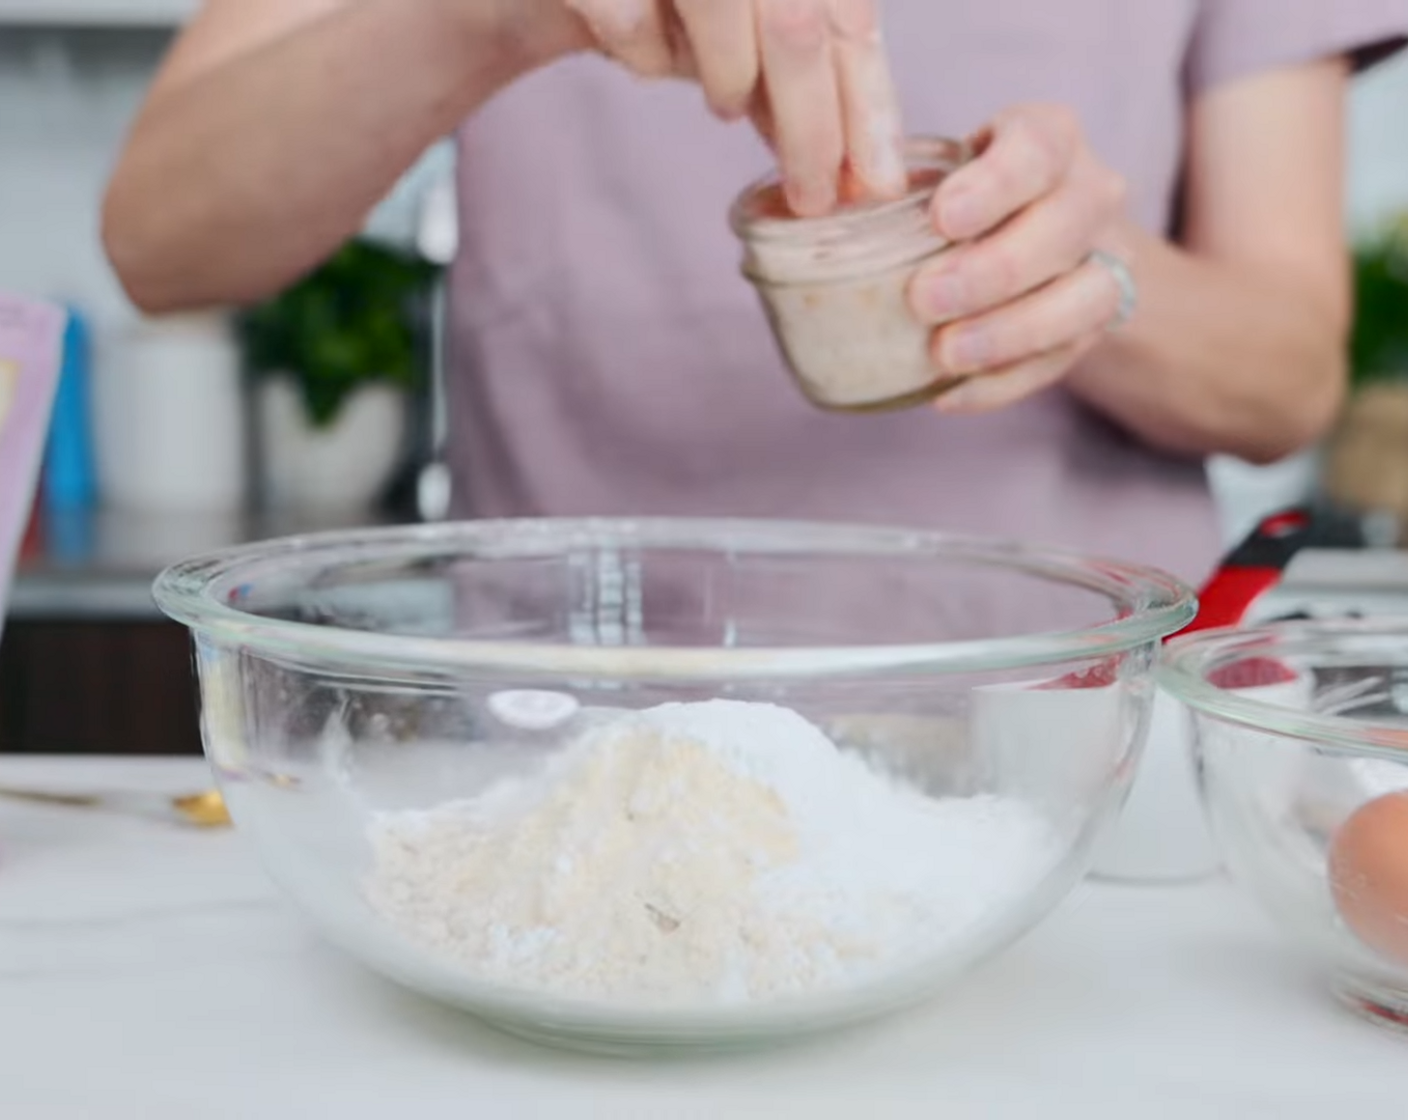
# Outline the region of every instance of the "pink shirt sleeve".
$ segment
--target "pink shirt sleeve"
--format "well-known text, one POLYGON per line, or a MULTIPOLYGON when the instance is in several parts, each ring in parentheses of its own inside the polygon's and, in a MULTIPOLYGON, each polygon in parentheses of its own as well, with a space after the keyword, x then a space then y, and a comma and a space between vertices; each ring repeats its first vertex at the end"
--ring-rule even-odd
POLYGON ((1359 68, 1374 64, 1408 43, 1408 0, 1201 0, 1188 65, 1189 86, 1194 93, 1267 70, 1348 53, 1359 68))

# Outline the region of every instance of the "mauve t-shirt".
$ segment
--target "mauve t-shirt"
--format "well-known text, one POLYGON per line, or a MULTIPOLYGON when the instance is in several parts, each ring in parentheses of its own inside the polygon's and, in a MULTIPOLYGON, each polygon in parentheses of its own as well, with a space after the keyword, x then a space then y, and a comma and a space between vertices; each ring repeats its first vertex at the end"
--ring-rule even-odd
MULTIPOLYGON (((749 127, 723 125, 705 114, 698 89, 683 83, 641 84, 599 58, 575 58, 529 77, 505 91, 464 125, 460 140, 461 251, 453 275, 451 408, 457 511, 467 516, 688 514, 810 518, 896 524, 1030 539, 1153 563, 1193 581, 1205 575, 1220 547, 1203 465, 1158 455, 1057 388, 995 415, 945 418, 928 409, 864 416, 826 414, 807 403, 789 379, 754 293, 739 273, 739 247, 726 225, 726 210, 741 186, 768 168, 769 156, 749 127)), ((1408 0, 885 0, 884 18, 910 133, 967 135, 1005 105, 1030 100, 1062 102, 1077 110, 1099 155, 1130 180, 1132 214, 1151 231, 1169 229, 1178 186, 1186 105, 1210 86, 1346 50, 1365 60, 1400 42, 1408 24, 1408 0)))

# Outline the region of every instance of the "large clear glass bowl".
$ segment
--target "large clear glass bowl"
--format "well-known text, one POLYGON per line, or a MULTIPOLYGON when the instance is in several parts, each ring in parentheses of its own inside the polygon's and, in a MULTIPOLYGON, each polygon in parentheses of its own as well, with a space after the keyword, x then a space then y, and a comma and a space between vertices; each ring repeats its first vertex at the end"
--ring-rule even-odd
MULTIPOLYGON (((192 629, 201 688, 204 743, 238 827, 255 841, 270 872, 327 936, 382 973, 521 1035, 581 1047, 618 1051, 737 1046, 825 1030, 908 1005, 1000 951, 1051 910, 1085 872, 1092 843, 1127 793, 1147 722, 1159 640, 1187 623, 1196 609, 1189 588, 1155 570, 1016 545, 892 529, 727 520, 524 520, 404 528, 279 540, 187 562, 164 572, 155 588, 162 609, 192 629), (658 998, 614 989, 597 996, 483 970, 372 903, 376 828, 399 816, 478 796, 507 778, 541 776, 580 737, 637 709, 716 699, 786 706, 821 728, 842 752, 921 792, 927 813, 1000 799, 1040 824, 1042 841, 1016 880, 998 850, 966 842, 878 855, 980 883, 971 913, 911 923, 904 951, 838 981, 768 997, 709 989, 658 998)), ((867 839, 842 831, 826 841, 841 853, 867 839)), ((596 893, 631 889, 608 881, 596 893)))
POLYGON ((1408 1028, 1408 621, 1374 620, 1271 624, 1243 630, 1213 630, 1171 641, 1158 678, 1167 690, 1190 706, 1201 789, 1214 834, 1232 874, 1260 903, 1298 948, 1329 975, 1334 991, 1350 1006, 1384 1024, 1408 1028))

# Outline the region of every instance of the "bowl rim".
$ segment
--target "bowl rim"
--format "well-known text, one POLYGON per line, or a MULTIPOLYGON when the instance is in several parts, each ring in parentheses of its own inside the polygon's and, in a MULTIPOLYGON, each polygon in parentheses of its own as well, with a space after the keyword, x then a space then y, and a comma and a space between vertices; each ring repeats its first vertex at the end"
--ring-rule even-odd
POLYGON ((1408 729, 1373 724, 1343 716, 1289 708, 1208 682, 1209 671, 1240 661, 1313 653, 1331 643, 1376 642, 1386 655, 1390 644, 1398 644, 1397 660, 1408 666, 1408 618, 1377 617, 1365 619, 1304 620, 1271 622, 1249 627, 1221 627, 1173 638, 1166 645, 1155 675, 1158 685, 1194 711, 1248 729, 1271 733, 1338 753, 1368 756, 1408 765, 1408 729))
POLYGON ((508 673, 527 678, 590 678, 670 681, 871 675, 886 673, 1012 669, 1102 658, 1158 641, 1189 623, 1198 610, 1193 590, 1182 580, 1152 567, 1017 541, 875 525, 739 518, 593 518, 496 519, 364 528, 288 536, 208 553, 170 566, 157 577, 152 590, 159 609, 199 637, 212 638, 281 660, 359 666, 370 673, 394 669, 436 673, 508 673), (220 598, 246 573, 274 562, 401 560, 442 553, 452 544, 485 557, 552 555, 583 548, 711 548, 724 552, 943 557, 996 565, 1096 592, 1125 610, 1122 616, 1087 628, 962 641, 807 647, 578 646, 554 643, 432 637, 368 632, 258 616, 234 608, 220 598))

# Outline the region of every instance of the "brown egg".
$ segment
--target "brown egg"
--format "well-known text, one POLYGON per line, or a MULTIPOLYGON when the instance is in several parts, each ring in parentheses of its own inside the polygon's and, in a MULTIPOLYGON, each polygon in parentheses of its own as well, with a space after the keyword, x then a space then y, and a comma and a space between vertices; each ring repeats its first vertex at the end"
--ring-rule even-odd
POLYGON ((1337 907, 1347 925, 1367 945, 1387 957, 1408 966, 1408 791, 1381 797, 1362 806, 1340 829, 1331 845, 1329 861, 1330 882, 1337 907))

